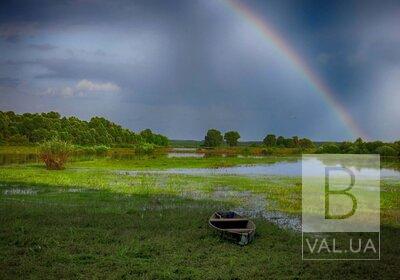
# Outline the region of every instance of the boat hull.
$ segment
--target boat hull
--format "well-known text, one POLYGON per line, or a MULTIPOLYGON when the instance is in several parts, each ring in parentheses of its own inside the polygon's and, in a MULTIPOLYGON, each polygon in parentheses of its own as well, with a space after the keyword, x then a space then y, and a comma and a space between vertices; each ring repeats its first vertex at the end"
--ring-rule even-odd
POLYGON ((210 217, 209 222, 210 227, 214 229, 222 237, 237 243, 241 245, 246 245, 253 241, 255 233, 256 228, 254 222, 246 218, 241 216, 234 212, 216 212, 210 217))

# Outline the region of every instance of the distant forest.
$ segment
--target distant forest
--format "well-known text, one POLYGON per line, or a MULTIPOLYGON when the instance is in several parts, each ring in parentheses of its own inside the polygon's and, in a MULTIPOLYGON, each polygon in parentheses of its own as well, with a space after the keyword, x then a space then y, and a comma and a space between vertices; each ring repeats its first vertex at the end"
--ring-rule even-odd
POLYGON ((75 117, 62 117, 58 112, 38 113, 31 113, 17 114, 11 111, 5 112, 0 112, 0 142, 13 145, 22 145, 32 143, 39 143, 56 138, 73 144, 82 145, 98 145, 119 146, 142 143, 151 143, 160 146, 168 146, 169 142, 168 137, 158 134, 154 134, 150 129, 146 129, 138 133, 132 131, 110 121, 102 117, 94 117, 87 121, 81 120, 75 117))

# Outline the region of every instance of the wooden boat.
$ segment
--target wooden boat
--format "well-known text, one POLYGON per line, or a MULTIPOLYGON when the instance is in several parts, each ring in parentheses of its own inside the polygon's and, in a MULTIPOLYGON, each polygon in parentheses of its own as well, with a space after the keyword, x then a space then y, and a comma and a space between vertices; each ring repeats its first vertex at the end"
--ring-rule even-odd
POLYGON ((236 242, 241 245, 246 245, 251 242, 254 238, 256 227, 254 222, 234 212, 230 211, 224 212, 220 211, 214 213, 209 220, 209 225, 214 229, 221 234, 222 237, 232 240, 236 242))

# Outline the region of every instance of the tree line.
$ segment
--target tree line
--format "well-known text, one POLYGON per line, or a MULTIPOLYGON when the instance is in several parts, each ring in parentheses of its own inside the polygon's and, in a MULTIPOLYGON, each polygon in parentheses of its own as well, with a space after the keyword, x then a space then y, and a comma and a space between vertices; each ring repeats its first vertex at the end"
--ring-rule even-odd
MULTIPOLYGON (((262 142, 264 146, 269 147, 292 148, 314 148, 314 143, 310 139, 304 138, 299 138, 298 136, 294 136, 291 138, 286 138, 282 136, 277 136, 273 134, 269 134, 265 136, 262 142)), ((205 135, 204 144, 205 147, 217 147, 222 145, 225 143, 229 146, 233 147, 238 145, 238 141, 241 137, 238 131, 228 131, 223 135, 219 130, 215 129, 209 129, 205 135)))
MULTIPOLYGON (((264 147, 273 148, 291 148, 310 149, 315 148, 315 153, 350 154, 379 154, 383 156, 389 156, 393 157, 400 156, 400 141, 396 141, 392 143, 387 143, 380 141, 372 141, 368 142, 359 138, 352 142, 346 141, 338 143, 326 143, 316 148, 316 145, 310 139, 294 136, 290 138, 286 138, 282 136, 277 136, 273 134, 267 134, 263 139, 262 144, 264 147)), ((229 131, 223 134, 217 129, 209 129, 206 134, 204 141, 204 147, 216 147, 224 145, 226 143, 229 147, 237 146, 241 135, 236 131, 229 131)))
POLYGON ((387 143, 380 141, 372 141, 368 142, 359 138, 352 142, 347 141, 339 143, 327 143, 318 148, 317 153, 328 153, 335 154, 339 153, 344 154, 379 154, 383 156, 387 156, 392 157, 400 156, 400 141, 396 141, 392 143, 387 143))
POLYGON ((141 143, 150 143, 159 146, 168 146, 169 142, 168 138, 163 135, 153 133, 150 129, 146 129, 138 133, 132 131, 110 121, 102 117, 93 117, 88 121, 81 120, 75 117, 62 117, 58 112, 17 114, 11 111, 5 112, 0 111, 0 142, 13 145, 21 145, 33 143, 41 143, 56 138, 63 141, 78 145, 99 145, 118 146, 130 144, 135 145, 141 143))

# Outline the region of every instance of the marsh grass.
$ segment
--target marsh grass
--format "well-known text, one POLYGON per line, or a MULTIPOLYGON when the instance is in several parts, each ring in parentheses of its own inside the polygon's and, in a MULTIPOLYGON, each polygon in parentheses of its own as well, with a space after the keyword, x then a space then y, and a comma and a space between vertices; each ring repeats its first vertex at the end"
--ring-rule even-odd
POLYGON ((381 219, 382 260, 378 262, 303 262, 301 258, 301 234, 278 226, 263 219, 256 218, 257 234, 254 243, 241 247, 221 239, 207 226, 207 219, 216 209, 231 209, 240 205, 240 198, 208 198, 217 191, 251 192, 273 202, 268 205, 268 210, 277 211, 299 216, 301 209, 301 177, 279 177, 202 176, 155 174, 140 174, 133 176, 119 174, 115 171, 123 168, 132 169, 190 167, 211 167, 227 161, 231 164, 261 162, 268 159, 225 158, 185 159, 150 158, 127 160, 95 159, 90 161, 70 162, 65 170, 57 171, 47 170, 38 164, 6 166, 0 168, 0 279, 37 278, 190 279, 266 279, 289 278, 314 279, 319 275, 329 275, 330 279, 357 278, 394 278, 399 274, 400 250, 398 245, 400 208, 399 197, 400 182, 394 180, 382 181, 381 191, 382 212, 381 219), (189 192, 199 193, 198 198, 184 195, 189 192), (29 195, 30 190, 36 190, 36 195, 29 195))
POLYGON ((0 218, 1 224, 0 278, 4 279, 27 278, 73 278, 88 277, 92 278, 175 279, 219 279, 312 278, 316 275, 329 275, 331 279, 342 279, 344 275, 357 278, 378 278, 386 275, 390 277, 398 274, 398 250, 390 243, 396 240, 400 230, 386 226, 382 228, 382 249, 385 253, 381 262, 329 262, 301 262, 301 235, 288 230, 282 229, 257 218, 257 235, 255 241, 247 247, 241 247, 221 239, 208 228, 207 219, 210 214, 221 206, 212 201, 184 199, 173 195, 151 194, 131 194, 117 193, 107 190, 90 190, 70 193, 56 187, 43 186, 43 190, 36 196, 23 197, 16 195, 13 199, 1 197, 0 210, 3 214, 0 218))

